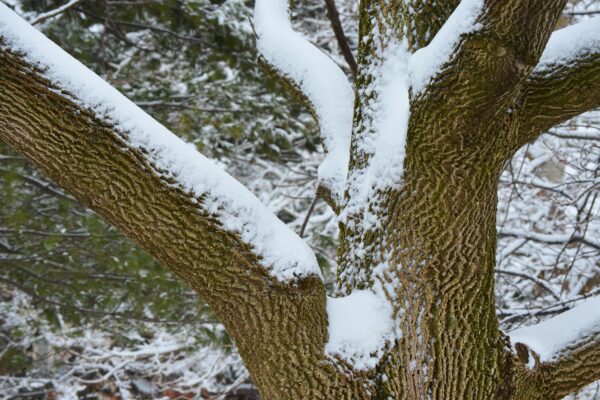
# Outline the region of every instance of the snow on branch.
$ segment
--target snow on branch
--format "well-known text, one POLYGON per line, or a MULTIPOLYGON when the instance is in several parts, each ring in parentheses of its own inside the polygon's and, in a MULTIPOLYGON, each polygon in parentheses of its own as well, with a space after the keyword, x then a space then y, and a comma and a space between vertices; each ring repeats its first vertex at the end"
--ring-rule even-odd
POLYGON ((338 357, 359 370, 367 370, 375 367, 384 353, 386 342, 394 340, 394 323, 391 317, 392 311, 389 303, 381 296, 369 290, 357 290, 348 296, 337 298, 327 298, 327 308, 329 323, 328 327, 329 339, 325 348, 326 354, 334 358, 338 357))
POLYGON ((519 112, 521 121, 522 143, 533 140, 541 133, 584 112, 590 111, 600 106, 600 80, 598 76, 600 72, 600 17, 594 17, 559 30, 553 33, 537 65, 529 77, 523 90, 522 103, 519 112))
POLYGON ((63 13, 69 9, 73 7, 83 0, 71 0, 59 7, 39 15, 33 20, 31 21, 31 25, 35 25, 40 23, 46 20, 54 17, 63 13))
POLYGON ((595 17, 578 23, 559 30, 553 33, 533 73, 537 73, 551 69, 557 66, 568 66, 570 63, 575 62, 583 56, 600 53, 600 17, 595 17))
POLYGON ((321 275, 315 256, 310 247, 263 205, 253 194, 216 164, 199 153, 194 145, 184 142, 151 117, 102 79, 68 54, 21 18, 4 4, 0 4, 0 35, 2 46, 20 54, 29 63, 43 71, 43 75, 65 96, 64 90, 72 96, 71 100, 81 107, 93 111, 98 118, 107 122, 124 137, 129 148, 139 150, 160 177, 189 194, 191 201, 199 206, 199 211, 216 217, 224 230, 237 234, 241 240, 252 247, 272 276, 281 282, 311 275, 321 275))
POLYGON ((534 325, 518 329, 510 333, 511 343, 518 348, 519 343, 536 353, 535 356, 528 359, 529 367, 534 367, 538 363, 549 363, 557 361, 589 343, 594 340, 596 348, 600 343, 600 295, 584 301, 574 308, 555 317, 534 325))
POLYGON ((354 96, 352 88, 347 78, 341 69, 326 55, 299 33, 293 30, 289 17, 287 0, 257 0, 254 11, 254 23, 258 38, 258 50, 270 66, 274 68, 279 75, 288 80, 306 97, 313 109, 320 127, 323 144, 327 154, 318 170, 319 186, 327 188, 337 205, 341 202, 348 170, 354 96))
POLYGON ((440 72, 444 64, 450 61, 455 52, 461 36, 481 28, 481 24, 477 24, 477 19, 482 11, 484 3, 483 0, 462 0, 455 10, 428 45, 418 50, 412 55, 409 65, 412 83, 412 89, 415 94, 420 93, 427 85, 432 78, 440 72))
POLYGON ((576 231, 571 233, 561 233, 547 234, 529 231, 520 229, 508 228, 505 227, 498 231, 498 237, 509 237, 520 238, 546 244, 564 244, 576 242, 581 242, 586 245, 596 249, 600 249, 600 241, 594 238, 582 234, 576 231))

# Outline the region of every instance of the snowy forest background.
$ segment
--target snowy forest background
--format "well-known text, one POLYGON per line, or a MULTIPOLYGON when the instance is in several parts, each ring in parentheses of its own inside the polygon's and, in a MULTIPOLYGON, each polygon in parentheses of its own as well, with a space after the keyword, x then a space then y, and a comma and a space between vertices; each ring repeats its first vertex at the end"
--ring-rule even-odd
MULTIPOLYGON (((0 141, 0 399, 126 399, 131 398, 230 399, 255 398, 248 384, 248 375, 227 334, 201 300, 122 235, 35 170, 29 163, 0 141)), ((285 222, 305 237, 317 254, 330 289, 335 270, 337 219, 322 200, 314 202, 318 161, 322 158, 315 122, 302 105, 270 80, 258 66, 251 18, 253 2, 240 0, 3 0, 72 55, 112 84, 173 132, 194 143, 199 151, 214 159, 249 188, 285 222), (67 3, 70 7, 54 17, 44 14, 67 3)), ((521 150, 506 167, 499 186, 497 268, 498 317, 507 331, 565 311, 587 297, 600 293, 600 114, 596 110, 551 131, 521 150)), ((293 6, 296 26, 352 76, 352 72, 341 53, 326 13, 324 0, 300 0, 293 6)), ((357 0, 337 0, 340 18, 351 48, 357 49, 357 0)), ((598 0, 572 1, 563 14, 562 27, 600 12, 598 0)), ((571 397, 578 399, 600 399, 599 383, 571 397)))

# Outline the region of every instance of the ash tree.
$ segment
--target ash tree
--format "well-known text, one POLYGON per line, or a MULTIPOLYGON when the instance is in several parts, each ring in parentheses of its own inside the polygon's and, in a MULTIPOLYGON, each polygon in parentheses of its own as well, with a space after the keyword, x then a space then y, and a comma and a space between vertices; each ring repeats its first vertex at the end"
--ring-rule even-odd
POLYGON ((335 63, 292 29, 285 0, 257 0, 253 20, 261 62, 268 74, 301 97, 318 122, 326 155, 320 167, 317 193, 337 213, 340 230, 336 298, 328 298, 313 251, 237 181, 171 133, 5 7, 0 5, 0 137, 27 157, 55 181, 122 231, 200 294, 228 329, 264 399, 558 399, 600 378, 600 299, 593 298, 550 320, 506 334, 500 330, 495 311, 494 285, 497 191, 501 169, 521 147, 555 125, 600 106, 600 18, 592 18, 552 33, 567 0, 362 1, 356 76, 352 84, 335 63))

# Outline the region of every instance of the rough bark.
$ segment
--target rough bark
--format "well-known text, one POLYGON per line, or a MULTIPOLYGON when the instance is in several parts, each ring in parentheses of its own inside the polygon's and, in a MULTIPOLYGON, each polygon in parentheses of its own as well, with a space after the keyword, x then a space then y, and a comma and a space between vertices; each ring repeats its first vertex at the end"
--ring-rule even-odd
POLYGON ((515 343, 518 357, 512 363, 514 370, 511 375, 514 399, 541 400, 559 400, 585 386, 592 383, 600 378, 600 330, 596 329, 586 333, 578 340, 572 343, 561 351, 557 355, 552 361, 541 362, 538 355, 522 343, 515 343), (533 365, 531 369, 525 364, 533 365))

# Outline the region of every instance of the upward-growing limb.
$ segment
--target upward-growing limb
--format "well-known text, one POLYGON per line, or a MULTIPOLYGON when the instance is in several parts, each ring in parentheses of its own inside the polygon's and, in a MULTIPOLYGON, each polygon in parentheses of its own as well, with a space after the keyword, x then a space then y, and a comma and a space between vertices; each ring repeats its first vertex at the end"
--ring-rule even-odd
MULTIPOLYGON (((510 112, 514 127, 508 134, 515 149, 536 138, 546 130, 575 116, 600 106, 600 18, 596 17, 562 29, 553 33, 539 61, 523 85, 515 106, 510 112)), ((559 399, 595 381, 600 379, 600 298, 595 297, 569 311, 549 320, 510 333, 511 341, 521 363, 516 366, 513 376, 515 387, 523 399, 559 399)))
MULTIPOLYGON (((1 63, 0 68, 0 136, 37 163, 40 168, 121 229, 201 293, 227 326, 265 399, 319 399, 428 398, 440 400, 541 399, 546 393, 540 383, 530 390, 518 385, 530 377, 525 360, 532 351, 520 347, 521 360, 511 351, 497 325, 494 296, 497 184, 501 168, 514 150, 517 127, 526 125, 511 113, 520 103, 520 96, 565 1, 462 0, 443 26, 432 20, 431 36, 409 42, 402 24, 405 18, 427 18, 427 3, 443 15, 450 10, 425 1, 409 14, 397 14, 408 2, 363 1, 361 7, 361 39, 349 182, 343 205, 340 283, 350 297, 327 304, 336 321, 355 321, 356 309, 371 312, 383 307, 391 325, 364 368, 345 356, 354 350, 341 334, 337 339, 348 351, 326 355, 328 327, 325 293, 311 252, 231 179, 102 84, 88 86, 98 79, 71 62, 61 63, 64 53, 47 54, 48 41, 28 42, 35 33, 18 24, 5 6, 0 8, 1 63), (334 312, 357 299, 369 302, 351 303, 347 315, 334 312)), ((321 123, 342 120, 332 128, 348 125, 347 107, 335 91, 323 92, 344 84, 338 69, 321 53, 291 30, 285 1, 258 0, 256 26, 262 53, 277 75, 305 94, 321 123)), ((561 351, 554 370, 568 381, 567 370, 585 374, 595 366, 594 342, 577 342, 578 350, 561 351)), ((337 151, 325 142, 331 163, 320 181, 343 186, 345 163, 337 164, 337 151)), ((334 129, 324 136, 338 150, 347 136, 334 129)))
MULTIPOLYGON (((503 2, 466 0, 462 2, 427 46, 408 56, 409 83, 411 87, 410 112, 405 151, 398 152, 398 157, 404 157, 403 173, 389 187, 379 188, 355 214, 355 218, 342 227, 342 248, 340 286, 345 290, 372 285, 394 288, 386 292, 398 313, 403 332, 395 362, 390 362, 390 368, 402 368, 395 384, 412 393, 430 390, 439 398, 460 393, 475 398, 483 395, 460 378, 451 383, 446 380, 456 369, 477 371, 482 363, 495 364, 501 376, 510 377, 514 370, 510 354, 503 348, 494 311, 493 286, 496 203, 496 181, 503 165, 515 151, 515 118, 509 116, 509 110, 518 114, 519 99, 564 6, 564 1, 503 2), (470 359, 454 362, 457 350, 470 359), (456 314, 460 308, 460 318, 446 317, 456 314)), ((361 153, 364 144, 377 138, 381 130, 364 130, 360 123, 374 114, 367 107, 380 92, 371 91, 361 99, 361 86, 368 89, 376 78, 371 69, 357 80, 358 105, 352 141, 351 179, 354 170, 368 169, 377 152, 361 153)), ((361 23, 360 64, 380 55, 381 43, 391 42, 389 35, 379 39, 390 20, 381 2, 362 2, 363 12, 372 12, 361 23)), ((494 395, 526 399, 506 380, 494 395)), ((392 24, 395 41, 402 41, 404 32, 392 24)), ((403 135, 404 128, 397 123, 395 135, 403 135)), ((395 103, 396 108, 387 112, 399 112, 401 104, 395 103)), ((543 399, 543 390, 536 393, 543 399)))
POLYGON ((354 98, 353 91, 347 78, 341 69, 327 56, 299 33, 293 30, 289 17, 287 0, 257 0, 255 5, 254 22, 258 38, 258 50, 268 69, 282 82, 306 102, 318 122, 326 155, 319 168, 318 174, 320 195, 337 211, 341 205, 348 166, 353 102, 354 98))

